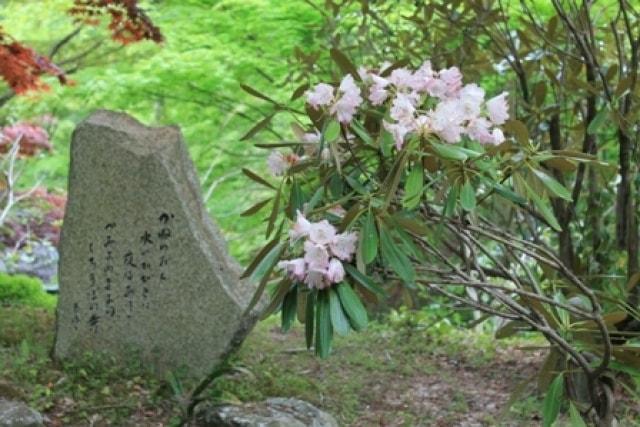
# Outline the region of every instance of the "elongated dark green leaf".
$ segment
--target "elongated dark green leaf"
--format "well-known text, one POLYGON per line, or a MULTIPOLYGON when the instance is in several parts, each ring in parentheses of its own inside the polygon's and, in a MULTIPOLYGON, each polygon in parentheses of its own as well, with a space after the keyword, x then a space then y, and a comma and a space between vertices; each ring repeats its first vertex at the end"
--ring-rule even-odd
POLYGON ((448 193, 446 198, 445 203, 443 214, 445 217, 449 217, 455 213, 456 203, 458 197, 459 187, 456 185, 451 187, 448 193))
POLYGON ((303 206, 305 202, 305 196, 303 191, 298 181, 296 179, 291 186, 290 200, 291 210, 291 214, 292 218, 296 218, 296 211, 303 211, 303 206))
POLYGON ((297 99, 303 95, 309 88, 309 83, 305 83, 296 88, 292 95, 290 99, 292 101, 297 99))
POLYGON ((272 248, 270 252, 262 259, 253 272, 250 277, 251 282, 259 282, 258 287, 246 311, 249 312, 257 303, 260 299, 266 286, 269 277, 286 246, 284 242, 280 242, 272 248))
POLYGON ((515 136, 516 139, 520 145, 525 146, 529 146, 529 133, 527 128, 524 123, 518 120, 510 120, 502 127, 505 131, 515 136))
POLYGON ((329 289, 318 290, 316 305, 316 343, 315 350, 316 354, 322 358, 325 358, 329 356, 331 348, 332 334, 332 329, 330 312, 329 289))
POLYGON ((345 269, 347 272, 355 281, 357 283, 364 288, 380 297, 385 297, 386 295, 385 291, 377 284, 370 278, 351 265, 345 264, 345 269))
POLYGON ((349 322, 344 312, 338 296, 336 292, 332 289, 329 289, 330 307, 331 322, 334 330, 340 335, 347 335, 350 329, 349 322))
POLYGON ((315 306, 316 296, 316 292, 317 291, 313 290, 308 293, 307 298, 305 314, 305 334, 307 349, 309 349, 313 346, 314 332, 315 306))
POLYGON ((406 283, 413 283, 415 279, 415 271, 411 262, 405 253, 400 250, 393 240, 389 232, 384 227, 380 226, 379 228, 380 238, 380 247, 382 255, 385 261, 393 271, 397 273, 400 278, 406 283))
POLYGON ((536 176, 552 194, 565 200, 570 201, 572 200, 571 192, 556 180, 552 177, 543 171, 531 168, 533 172, 536 176))
POLYGON ((360 240, 359 242, 362 253, 362 258, 365 264, 369 264, 376 258, 378 249, 378 234, 373 215, 370 210, 363 219, 362 228, 360 234, 360 240))
POLYGON ((282 194, 282 185, 277 191, 274 200, 273 206, 269 220, 267 225, 266 234, 267 239, 271 234, 274 229, 275 225, 280 209, 280 202, 282 194))
POLYGON ((341 283, 336 286, 336 290, 345 313, 349 319, 350 324, 353 329, 357 331, 365 329, 368 323, 368 318, 366 310, 356 293, 353 290, 349 284, 341 283))
POLYGON ((405 193, 403 199, 403 206, 408 209, 412 209, 418 206, 421 199, 423 188, 423 169, 421 164, 420 164, 413 167, 408 176, 405 185, 405 193))
POLYGON ((279 236, 277 236, 267 243, 258 253, 250 264, 242 274, 241 277, 243 279, 250 276, 254 272, 257 267, 263 260, 265 256, 267 256, 273 248, 278 244, 279 240, 279 236))
POLYGON ((351 74, 356 81, 360 81, 361 79, 357 70, 357 69, 349 59, 343 52, 336 48, 331 48, 330 53, 331 57, 341 70, 345 73, 351 74))
POLYGON ((272 113, 263 119, 255 125, 244 135, 239 139, 242 141, 250 139, 262 130, 266 128, 270 124, 272 120, 276 113, 272 113))
POLYGON ((374 145, 373 139, 371 137, 363 126, 357 121, 353 121, 351 125, 351 128, 354 132, 365 144, 370 145, 374 145))
POLYGON ((324 189, 323 187, 319 187, 314 193, 307 205, 307 210, 313 210, 322 199, 324 196, 324 189))
POLYGON ((260 316, 260 320, 265 320, 279 309, 282 307, 283 300, 291 288, 294 284, 289 278, 285 278, 277 284, 271 296, 269 303, 260 316))
POLYGON ((294 286, 285 296, 282 305, 282 329, 285 333, 290 329, 294 322, 296 317, 297 311, 297 286, 294 286))
POLYGON ((501 196, 517 204, 522 205, 526 205, 527 202, 526 199, 520 196, 507 187, 501 184, 497 183, 492 183, 494 190, 501 196))
POLYGON ((573 403, 570 403, 569 410, 570 419, 571 423, 571 427, 587 427, 587 425, 580 414, 580 413, 576 407, 573 403))
POLYGON ((325 131, 324 132, 324 139, 325 141, 330 142, 336 140, 340 134, 340 124, 335 120, 331 120, 326 127, 325 131))
POLYGON ((558 374, 552 382, 545 396, 543 403, 543 408, 542 412, 543 416, 543 427, 551 427, 557 418, 559 413, 563 395, 564 383, 562 374, 558 374))
POLYGON ((548 224, 556 231, 562 231, 561 227, 556 218, 550 206, 527 184, 525 180, 521 178, 517 175, 525 190, 528 196, 534 203, 538 211, 543 217, 548 224))
POLYGON ((594 118, 589 124, 587 128, 587 133, 590 135, 597 133, 600 128, 605 122, 609 115, 609 111, 605 108, 604 108, 598 112, 594 118))
POLYGON ((273 198, 269 198, 267 199, 259 202, 254 205, 243 212, 241 214, 242 217, 250 216, 256 213, 263 207, 267 205, 272 199, 273 198))
POLYGON ((274 190, 276 190, 276 187, 271 184, 263 178, 258 175, 252 171, 248 169, 244 168, 242 168, 242 172, 249 178, 256 182, 261 184, 274 190))
POLYGON ((255 89, 250 86, 244 84, 240 84, 240 87, 246 92, 257 98, 262 99, 271 103, 275 105, 280 105, 279 103, 271 98, 255 89))
POLYGON ((476 206, 476 200, 475 191, 473 187, 468 180, 462 187, 460 194, 460 200, 462 208, 466 211, 473 211, 476 206))
POLYGON ((468 156, 466 152, 459 147, 455 145, 448 145, 436 143, 432 143, 432 147, 435 152, 439 157, 450 160, 463 161, 467 160, 469 156, 468 156))

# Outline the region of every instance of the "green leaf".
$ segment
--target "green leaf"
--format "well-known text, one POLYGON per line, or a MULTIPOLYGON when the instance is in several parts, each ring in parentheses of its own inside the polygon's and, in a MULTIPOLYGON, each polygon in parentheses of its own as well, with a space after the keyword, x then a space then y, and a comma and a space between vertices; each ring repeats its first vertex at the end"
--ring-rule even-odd
POLYGON ((305 313, 305 332, 306 344, 308 350, 313 346, 314 330, 316 292, 317 291, 313 290, 308 293, 306 302, 305 313))
POLYGON ((345 283, 341 283, 335 286, 341 303, 353 329, 357 331, 363 330, 367 327, 368 319, 367 313, 360 299, 351 287, 351 286, 345 283))
POLYGON ((282 329, 285 333, 290 329, 294 322, 297 314, 297 286, 294 286, 285 296, 282 305, 282 310, 281 314, 282 320, 282 329))
POLYGON ((408 177, 405 184, 405 193, 403 199, 403 206, 407 209, 412 209, 418 206, 421 199, 423 187, 423 169, 420 165, 416 165, 409 173, 408 177))
POLYGON ((297 211, 303 211, 303 206, 305 202, 305 196, 303 191, 300 185, 295 179, 291 187, 290 199, 291 211, 291 216, 295 219, 297 211))
POLYGON ((338 296, 336 292, 332 289, 329 289, 330 308, 331 322, 334 330, 340 335, 347 335, 350 329, 349 322, 344 312, 338 296))
POLYGON ((322 358, 328 357, 331 349, 332 333, 330 310, 329 289, 318 290, 316 306, 316 345, 315 350, 316 354, 322 358))
POLYGON ((282 194, 282 184, 278 189, 275 196, 272 210, 268 222, 266 232, 267 239, 271 234, 274 229, 277 218, 280 211, 280 202, 282 194))
POLYGON ((369 211, 363 220, 362 228, 360 234, 360 242, 359 240, 360 248, 362 253, 363 261, 367 264, 371 263, 376 258, 378 249, 378 235, 374 219, 373 214, 369 211))
POLYGON ((404 282, 409 284, 414 282, 415 278, 415 271, 408 256, 398 248, 390 234, 382 225, 380 228, 380 246, 383 258, 392 270, 395 271, 404 282))
POLYGON ((272 120, 276 113, 271 113, 255 125, 244 135, 239 139, 242 141, 248 140, 264 129, 270 124, 272 120))
POLYGON ((435 152, 439 157, 450 160, 463 161, 467 160, 469 156, 468 156, 466 152, 459 147, 455 145, 448 145, 436 143, 432 143, 432 147, 435 152))
POLYGON ((589 124, 587 128, 587 133, 590 135, 597 133, 599 129, 605 122, 609 115, 607 108, 602 108, 596 115, 593 119, 589 124))
POLYGON ((285 242, 280 242, 274 246, 262 260, 258 263, 250 277, 250 281, 254 282, 259 282, 259 285, 246 311, 249 312, 255 305, 259 301, 268 280, 268 278, 285 248, 285 242))
POLYGON ((339 67, 343 73, 347 74, 351 74, 356 81, 360 81, 361 79, 357 70, 355 66, 343 52, 336 48, 332 48, 330 51, 330 56, 339 67))
POLYGON ((446 198, 445 203, 443 214, 446 217, 453 215, 455 211, 456 203, 458 196, 459 187, 457 185, 451 187, 448 193, 446 198))
POLYGON ((572 196, 570 191, 556 180, 552 177, 543 171, 531 168, 536 176, 552 194, 565 200, 570 201, 572 200, 572 196))
POLYGON ((345 263, 345 269, 348 274, 360 285, 364 288, 381 297, 387 296, 384 290, 370 278, 351 265, 345 263))
POLYGON ((473 211, 476 206, 476 200, 475 191, 473 187, 468 180, 463 186, 461 190, 460 196, 460 200, 462 208, 466 211, 473 211))
POLYGON ((571 426, 572 427, 587 427, 587 426, 575 405, 574 404, 570 402, 569 411, 571 426))
POLYGON ((326 127, 324 133, 324 141, 329 142, 333 141, 339 137, 340 133, 340 124, 335 120, 331 120, 326 127))
POLYGON ((276 191, 276 187, 271 184, 263 178, 258 175, 250 170, 245 168, 242 168, 242 172, 249 178, 256 182, 268 187, 276 191))
POLYGON ((537 209, 542 216, 545 220, 553 229, 557 231, 561 231, 562 229, 555 216, 551 208, 543 199, 539 197, 533 189, 527 184, 525 180, 518 175, 515 176, 519 179, 526 191, 528 196, 534 203, 537 209))
POLYGON ((545 396, 543 403, 543 408, 542 412, 543 416, 543 427, 551 427, 557 418, 559 413, 563 395, 564 383, 562 374, 558 374, 552 382, 545 396))
POLYGON ((257 98, 262 99, 271 103, 275 105, 280 105, 279 103, 266 95, 253 88, 249 86, 244 84, 240 84, 240 87, 246 92, 257 98))
POLYGON ((374 145, 373 139, 371 137, 366 130, 359 122, 354 120, 351 124, 351 128, 354 132, 365 144, 370 145, 374 145))
POLYGON ((491 184, 496 192, 501 196, 517 204, 522 205, 526 205, 527 201, 522 197, 507 187, 499 183, 495 182, 491 184))
POLYGON ((257 203, 251 207, 241 213, 242 218, 243 217, 250 216, 256 213, 263 207, 267 205, 271 200, 271 198, 269 198, 264 200, 257 203))

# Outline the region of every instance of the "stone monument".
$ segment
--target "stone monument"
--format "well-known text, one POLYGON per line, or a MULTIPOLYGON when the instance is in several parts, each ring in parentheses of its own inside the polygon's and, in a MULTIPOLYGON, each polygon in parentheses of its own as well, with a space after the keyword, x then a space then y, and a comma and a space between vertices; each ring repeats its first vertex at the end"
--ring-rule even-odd
POLYGON ((60 286, 54 354, 58 359, 66 359, 85 351, 107 352, 119 356, 137 354, 157 370, 185 368, 194 376, 208 373, 241 342, 255 323, 256 315, 243 315, 254 291, 251 285, 240 279, 240 268, 229 255, 221 234, 208 215, 203 205, 199 182, 178 127, 149 128, 124 114, 100 110, 77 126, 72 138, 68 196, 60 246, 59 282, 60 286))

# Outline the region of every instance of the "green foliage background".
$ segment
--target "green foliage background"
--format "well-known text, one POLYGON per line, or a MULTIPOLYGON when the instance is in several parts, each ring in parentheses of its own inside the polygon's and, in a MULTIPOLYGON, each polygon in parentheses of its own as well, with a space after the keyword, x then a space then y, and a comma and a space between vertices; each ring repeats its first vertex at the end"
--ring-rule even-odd
MULTIPOLYGON (((26 187, 44 178, 43 184, 50 189, 65 189, 70 139, 74 126, 93 111, 102 108, 127 112, 146 124, 159 125, 176 124, 180 126, 200 174, 205 195, 215 185, 207 206, 226 234, 233 254, 243 261, 250 259, 251 250, 261 242, 264 226, 254 218, 240 218, 239 214, 259 198, 261 189, 240 173, 241 166, 264 170, 265 153, 252 147, 252 143, 239 141, 242 135, 265 114, 251 105, 251 97, 240 89, 241 82, 268 93, 274 98, 286 99, 297 84, 288 81, 288 61, 297 45, 306 51, 314 47, 313 29, 321 24, 321 14, 303 2, 285 2, 274 0, 169 0, 142 3, 152 19, 161 28, 166 40, 161 46, 146 42, 124 47, 108 40, 106 27, 85 28, 63 60, 97 39, 105 39, 98 56, 90 56, 85 67, 72 75, 74 86, 62 87, 53 82, 51 92, 14 99, 0 111, 0 121, 24 120, 51 113, 59 120, 53 135, 55 151, 32 160, 22 184, 26 187)), ((75 24, 66 12, 72 0, 11 0, 0 6, 0 23, 10 35, 46 54, 54 43, 73 30, 75 24)), ((286 122, 275 120, 274 127, 283 131, 286 122)))

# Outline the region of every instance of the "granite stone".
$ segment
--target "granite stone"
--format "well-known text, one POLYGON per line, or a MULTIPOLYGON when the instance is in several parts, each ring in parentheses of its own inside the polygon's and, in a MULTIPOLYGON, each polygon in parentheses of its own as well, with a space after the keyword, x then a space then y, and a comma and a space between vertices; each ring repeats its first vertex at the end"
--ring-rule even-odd
POLYGON ((205 374, 218 365, 244 338, 256 322, 256 313, 243 315, 255 289, 240 277, 240 267, 230 256, 221 233, 204 208, 198 178, 178 127, 147 127, 125 114, 99 110, 77 126, 72 138, 68 198, 60 243, 59 296, 54 354, 59 359, 68 359, 86 351, 106 352, 124 358, 135 354, 160 373, 169 370, 182 369, 194 376, 205 374))

